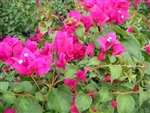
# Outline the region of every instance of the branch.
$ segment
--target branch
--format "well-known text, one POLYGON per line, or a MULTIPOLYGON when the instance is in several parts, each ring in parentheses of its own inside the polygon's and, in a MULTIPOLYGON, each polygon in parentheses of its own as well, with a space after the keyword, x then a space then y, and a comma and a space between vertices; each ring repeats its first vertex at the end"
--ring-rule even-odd
POLYGON ((19 96, 26 97, 24 96, 35 97, 33 95, 29 94, 16 94, 14 93, 15 96, 19 96))
POLYGON ((38 84, 34 78, 34 77, 35 76, 31 75, 32 80, 33 80, 40 92, 43 96, 45 98, 38 84))

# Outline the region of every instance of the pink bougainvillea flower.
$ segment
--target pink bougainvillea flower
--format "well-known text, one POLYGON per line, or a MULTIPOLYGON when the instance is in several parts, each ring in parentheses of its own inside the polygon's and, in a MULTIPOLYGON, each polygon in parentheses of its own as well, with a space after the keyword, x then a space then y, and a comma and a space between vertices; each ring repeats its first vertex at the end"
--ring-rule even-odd
POLYGON ((39 27, 36 29, 36 33, 41 33, 40 30, 41 32, 41 27, 39 27))
POLYGON ((150 7, 150 0, 147 0, 146 3, 146 5, 150 7))
POLYGON ((29 74, 29 76, 33 74, 34 71, 36 74, 36 76, 40 76, 46 74, 50 69, 50 64, 48 64, 45 60, 45 58, 41 57, 42 58, 37 58, 28 66, 26 72, 28 76, 29 74))
POLYGON ((37 51, 37 43, 34 41, 32 41, 28 39, 25 43, 25 47, 29 49, 32 53, 33 51, 33 53, 37 51))
POLYGON ((10 108, 6 109, 3 113, 16 113, 16 111, 14 109, 10 108))
POLYGON ((65 71, 66 66, 65 68, 67 62, 65 58, 67 56, 65 54, 61 53, 59 55, 59 60, 55 63, 55 67, 56 66, 60 68, 63 68, 65 71))
POLYGON ((61 32, 59 31, 56 35, 55 40, 53 46, 54 50, 56 50, 59 56, 61 56, 59 54, 62 53, 66 55, 66 58, 67 62, 73 59, 73 37, 68 36, 68 33, 66 32, 61 32))
POLYGON ((0 60, 4 62, 6 62, 12 55, 12 49, 7 43, 1 42, 0 45, 0 60))
POLYGON ((89 28, 94 25, 93 24, 92 16, 90 15, 88 16, 83 16, 81 19, 81 21, 84 25, 86 29, 85 31, 88 32, 89 28))
POLYGON ((136 3, 141 3, 143 1, 141 0, 135 0, 136 3))
POLYGON ((73 34, 75 30, 75 28, 79 27, 80 25, 74 18, 71 22, 67 22, 66 20, 62 23, 64 23, 63 30, 63 31, 68 33, 69 34, 73 34))
POLYGON ((93 7, 96 2, 96 0, 84 0, 83 3, 84 8, 87 10, 88 10, 93 7))
POLYGON ((66 78, 64 82, 64 84, 70 87, 76 92, 76 85, 77 85, 79 81, 77 80, 78 79, 72 80, 68 78, 66 78))
POLYGON ((138 89, 138 84, 135 84, 133 90, 133 91, 137 91, 138 89))
POLYGON ((82 17, 82 15, 79 11, 73 10, 75 11, 71 11, 68 13, 68 17, 71 18, 72 17, 78 21, 80 21, 82 17))
POLYGON ((115 3, 113 7, 113 9, 116 13, 116 15, 114 15, 116 18, 118 24, 120 25, 124 23, 124 21, 125 21, 130 17, 129 12, 128 10, 131 3, 126 1, 122 2, 113 2, 115 3))
POLYGON ((111 103, 111 105, 115 108, 117 108, 117 101, 115 100, 114 99, 111 103))
POLYGON ((79 78, 77 79, 82 79, 82 82, 86 82, 86 76, 85 71, 81 70, 79 70, 74 74, 79 78))
POLYGON ((112 45, 113 53, 111 54, 115 55, 113 56, 120 55, 124 52, 126 52, 126 50, 124 46, 119 42, 118 41, 112 45))
POLYGON ((39 0, 35 3, 39 6, 41 6, 41 4, 40 0, 39 0))
POLYGON ((9 72, 10 68, 9 70, 9 66, 4 66, 3 69, 5 72, 9 72))
POLYGON ((91 15, 94 21, 97 22, 100 27, 103 27, 103 24, 110 18, 106 15, 105 11, 104 13, 103 11, 98 5, 94 5, 91 9, 91 15), (100 15, 101 15, 101 16, 100 17, 100 15))
POLYGON ((13 81, 16 83, 20 82, 20 80, 16 79, 13 81))
POLYGON ((41 42, 42 38, 43 38, 43 34, 39 33, 36 34, 36 39, 38 43, 41 42))
POLYGON ((0 36, 0 40, 4 39, 3 38, 3 36, 0 36))
POLYGON ((76 43, 73 45, 73 51, 74 59, 72 60, 82 60, 84 58, 86 49, 86 46, 76 43))
POLYGON ((106 56, 106 52, 102 50, 97 58, 98 60, 103 61, 104 60, 106 56))
POLYGON ((21 54, 23 47, 22 42, 16 38, 13 37, 12 39, 9 35, 8 37, 7 37, 2 41, 6 43, 12 48, 13 56, 17 57, 21 54))
POLYGON ((97 112, 98 110, 97 111, 95 107, 92 107, 93 112, 97 112))
POLYGON ((146 52, 149 54, 150 54, 150 44, 147 44, 145 47, 146 52))
POLYGON ((94 53, 95 44, 89 43, 86 49, 86 54, 90 56, 92 56, 94 53))
POLYGON ((120 25, 124 23, 130 16, 129 12, 128 11, 124 12, 122 12, 119 10, 121 12, 118 12, 117 19, 117 23, 120 25))
POLYGON ((107 37, 103 37, 103 36, 99 38, 98 37, 98 41, 101 46, 104 52, 105 51, 106 51, 111 48, 112 44, 114 44, 116 41, 116 34, 112 32, 110 33, 109 33, 105 36, 107 37))
POLYGON ((65 64, 70 61, 75 60, 80 60, 84 58, 86 49, 86 46, 82 45, 78 43, 78 39, 75 37, 71 35, 66 32, 58 32, 56 35, 56 36, 53 46, 54 49, 57 53, 59 57, 59 61, 57 62, 56 63, 57 66, 62 68, 65 69, 65 64))
POLYGON ((52 56, 52 44, 51 44, 47 42, 45 42, 45 46, 43 48, 41 52, 41 54, 46 55, 50 55, 51 54, 52 56))
POLYGON ((134 29, 132 27, 128 27, 127 31, 131 33, 135 33, 134 29))
POLYGON ((106 38, 103 36, 99 38, 98 37, 98 41, 101 46, 101 48, 105 51, 107 51, 111 46, 110 44, 109 47, 107 43, 111 42, 110 41, 111 38, 107 39, 109 40, 109 42, 107 42, 106 38), (107 48, 107 46, 108 46, 108 47, 107 48))
POLYGON ((75 99, 73 97, 72 102, 70 109, 71 113, 79 113, 79 112, 75 104, 75 99))
POLYGON ((148 28, 150 29, 150 24, 148 24, 148 28))
POLYGON ((10 36, 8 36, 2 41, 4 42, 11 46, 12 48, 19 40, 18 39, 13 37, 12 39, 10 36))
POLYGON ((110 33, 108 33, 105 38, 103 35, 102 37, 98 38, 98 41, 101 46, 101 51, 99 57, 98 55, 98 60, 104 61, 103 60, 105 59, 107 50, 109 50, 112 46, 113 53, 111 54, 115 55, 113 56, 120 55, 124 52, 126 51, 124 47, 120 42, 116 40, 116 34, 112 32, 110 33))
POLYGON ((12 60, 14 60, 14 64, 13 62, 12 66, 15 70, 21 74, 26 74, 26 70, 30 63, 32 63, 33 60, 37 58, 35 56, 29 49, 25 48, 24 48, 20 56, 18 57, 12 57, 12 60))
POLYGON ((105 78, 105 82, 111 82, 110 75, 107 75, 105 78))
MULTIPOLYGON (((109 75, 108 74, 105 78, 105 82, 106 82, 110 83, 111 81, 111 76, 109 75)), ((112 81, 114 82, 113 83, 117 84, 118 82, 118 80, 116 79, 112 81)))

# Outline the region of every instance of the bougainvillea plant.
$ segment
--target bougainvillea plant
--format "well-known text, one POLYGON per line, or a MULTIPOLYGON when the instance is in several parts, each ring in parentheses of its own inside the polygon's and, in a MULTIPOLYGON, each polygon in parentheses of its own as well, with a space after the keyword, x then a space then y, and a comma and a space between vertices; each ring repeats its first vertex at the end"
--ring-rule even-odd
MULTIPOLYGON (((122 0, 78 0, 76 3, 76 9, 69 12, 67 17, 63 22, 64 25, 61 30, 56 31, 51 29, 46 32, 41 32, 42 27, 37 28, 36 35, 29 38, 25 41, 22 41, 17 38, 12 36, 2 37, 3 40, 0 43, 0 68, 1 66, 0 75, 0 113, 149 113, 150 111, 150 45, 149 36, 143 31, 146 27, 149 31, 150 19, 139 13, 135 10, 130 1, 122 0)), ((135 4, 140 4, 141 1, 135 0, 135 4)), ((41 6, 40 0, 37 0, 37 5, 41 6)), ((145 1, 145 2, 149 8, 149 0, 145 1)))

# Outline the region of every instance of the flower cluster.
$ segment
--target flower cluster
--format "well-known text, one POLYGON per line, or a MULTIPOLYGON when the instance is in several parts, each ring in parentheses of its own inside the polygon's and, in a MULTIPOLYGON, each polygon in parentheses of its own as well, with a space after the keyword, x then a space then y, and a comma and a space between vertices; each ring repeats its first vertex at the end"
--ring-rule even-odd
POLYGON ((93 21, 98 23, 98 24, 101 28, 105 22, 108 23, 112 23, 117 22, 120 26, 123 22, 124 24, 124 21, 128 19, 130 15, 129 14, 128 9, 130 5, 130 2, 128 2, 125 0, 84 0, 82 1, 83 3, 83 7, 88 11, 90 11, 90 16, 91 16, 93 21))
POLYGON ((61 68, 65 69, 65 64, 70 61, 75 60, 79 60, 83 59, 85 55, 86 47, 85 45, 79 44, 77 37, 73 35, 72 36, 70 35, 68 34, 70 33, 64 32, 59 31, 56 35, 55 40, 53 46, 54 50, 58 52, 57 53, 59 57, 59 60, 54 64, 58 67, 62 67, 61 68))
POLYGON ((99 60, 103 61, 105 59, 107 51, 111 48, 112 48, 112 54, 115 56, 120 55, 124 52, 126 51, 124 46, 118 41, 116 39, 116 34, 112 32, 108 34, 107 33, 106 37, 103 37, 103 36, 99 38, 98 37, 98 41, 101 46, 101 51, 99 56, 98 57, 99 60))
POLYGON ((50 43, 46 42, 45 45, 42 50, 39 49, 36 42, 28 39, 23 45, 21 41, 14 37, 10 38, 12 37, 8 36, 0 43, 0 60, 6 63, 12 67, 18 72, 21 74, 25 74, 29 76, 30 76, 35 72, 37 77, 38 76, 39 76, 47 73, 50 69, 50 65, 52 61, 52 52, 51 50, 52 46, 50 43))

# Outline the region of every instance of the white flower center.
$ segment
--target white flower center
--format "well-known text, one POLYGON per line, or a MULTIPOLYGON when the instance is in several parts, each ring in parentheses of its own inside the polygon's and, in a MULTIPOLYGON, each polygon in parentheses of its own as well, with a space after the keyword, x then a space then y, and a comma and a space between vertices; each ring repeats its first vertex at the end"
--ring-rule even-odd
POLYGON ((27 57, 28 57, 28 53, 25 53, 24 56, 27 57))
POLYGON ((111 40, 112 38, 113 37, 109 37, 107 38, 111 40))
POLYGON ((111 41, 112 37, 108 37, 107 40, 109 43, 111 41))
POLYGON ((124 15, 122 15, 121 17, 123 20, 124 16, 124 15))
POLYGON ((122 11, 118 10, 119 13, 122 13, 120 12, 122 11))
POLYGON ((18 62, 20 63, 18 64, 22 64, 23 62, 23 60, 21 58, 18 62))
POLYGON ((107 39, 108 42, 110 42, 110 39, 107 39))

